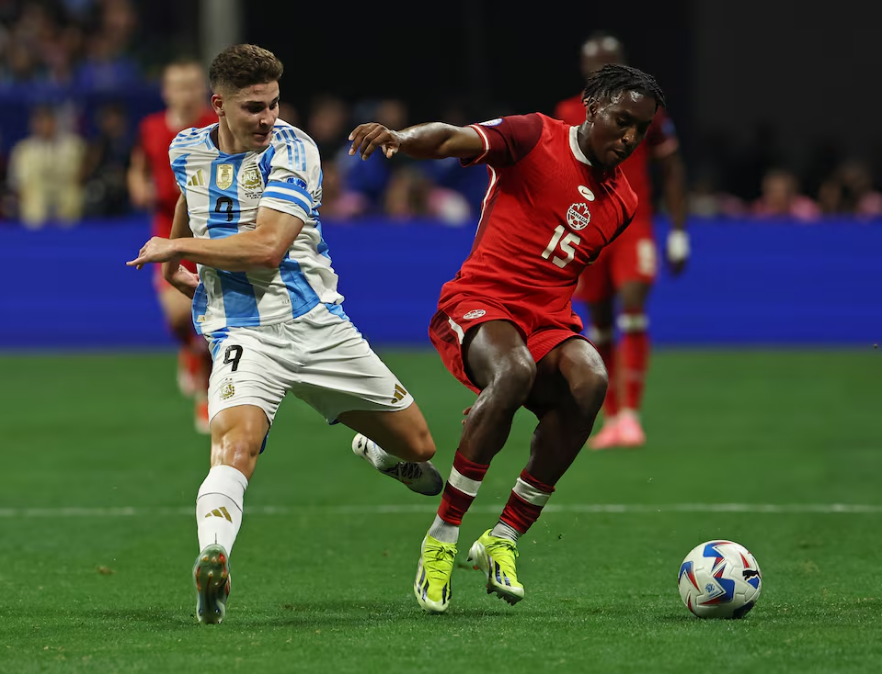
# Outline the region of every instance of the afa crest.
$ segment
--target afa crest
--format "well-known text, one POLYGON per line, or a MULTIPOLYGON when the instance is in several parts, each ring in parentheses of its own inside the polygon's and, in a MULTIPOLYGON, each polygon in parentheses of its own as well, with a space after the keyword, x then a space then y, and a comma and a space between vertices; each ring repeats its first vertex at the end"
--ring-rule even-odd
POLYGON ((217 187, 221 190, 225 190, 232 186, 234 178, 234 166, 231 164, 221 164, 217 166, 216 173, 216 181, 217 187))
POLYGON ((260 172, 256 166, 245 168, 245 169, 240 176, 240 183, 245 190, 257 190, 261 188, 262 184, 260 172))
POLYGON ((227 400, 231 398, 235 395, 235 387, 231 379, 225 379, 221 385, 220 392, 220 396, 222 400, 227 400))

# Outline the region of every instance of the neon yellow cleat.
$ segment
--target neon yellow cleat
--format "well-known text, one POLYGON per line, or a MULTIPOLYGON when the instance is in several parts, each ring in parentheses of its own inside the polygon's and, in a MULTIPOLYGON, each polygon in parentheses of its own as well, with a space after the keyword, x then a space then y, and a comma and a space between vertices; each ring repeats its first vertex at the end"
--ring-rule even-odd
POLYGON ((487 576, 487 594, 495 593, 502 599, 513 606, 524 597, 524 587, 517 581, 515 562, 518 552, 516 543, 508 539, 491 536, 491 531, 487 530, 472 546, 468 556, 468 561, 472 563, 474 569, 484 571, 487 576))
POLYGON ((451 577, 457 550, 455 544, 443 543, 427 534, 422 543, 414 589, 415 595, 419 604, 425 611, 433 613, 442 613, 447 610, 451 597, 451 577))

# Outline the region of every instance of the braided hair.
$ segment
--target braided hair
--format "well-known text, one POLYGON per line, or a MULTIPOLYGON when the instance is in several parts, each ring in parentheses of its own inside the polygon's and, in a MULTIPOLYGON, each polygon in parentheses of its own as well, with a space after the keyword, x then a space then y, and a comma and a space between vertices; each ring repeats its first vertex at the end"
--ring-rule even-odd
POLYGON ((648 96, 652 96, 658 107, 665 107, 665 97, 660 87, 652 76, 636 68, 618 64, 607 64, 590 75, 587 79, 583 95, 584 100, 589 99, 599 101, 605 98, 609 98, 623 92, 632 91, 648 96))

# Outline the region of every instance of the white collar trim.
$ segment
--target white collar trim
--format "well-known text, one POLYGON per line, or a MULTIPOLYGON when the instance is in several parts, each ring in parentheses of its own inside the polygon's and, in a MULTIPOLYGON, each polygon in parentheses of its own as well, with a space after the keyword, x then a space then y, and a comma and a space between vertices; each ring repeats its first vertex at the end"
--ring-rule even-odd
POLYGON ((579 126, 571 126, 569 134, 569 141, 571 150, 575 158, 579 161, 589 166, 592 166, 591 162, 585 155, 579 146, 578 141, 578 134, 579 126))

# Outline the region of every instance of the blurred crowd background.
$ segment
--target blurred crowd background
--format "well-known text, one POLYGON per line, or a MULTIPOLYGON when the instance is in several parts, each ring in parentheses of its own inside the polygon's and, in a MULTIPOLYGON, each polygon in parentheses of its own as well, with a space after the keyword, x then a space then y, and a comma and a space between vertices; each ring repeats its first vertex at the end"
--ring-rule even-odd
POLYGON ((163 107, 159 86, 164 64, 186 55, 208 63, 213 53, 232 41, 253 41, 275 51, 285 64, 280 116, 311 134, 321 150, 324 172, 323 218, 356 224, 366 216, 382 216, 404 223, 427 217, 455 226, 475 223, 487 181, 484 167, 461 169, 455 160, 432 162, 385 161, 378 155, 364 163, 347 156, 347 134, 356 124, 373 119, 394 128, 432 119, 464 124, 503 115, 539 111, 552 115, 556 103, 580 91, 579 47, 592 30, 607 29, 621 36, 631 63, 655 74, 668 95, 670 115, 681 138, 689 185, 689 209, 692 215, 747 219, 787 217, 801 223, 819 222, 834 214, 881 222, 879 94, 868 91, 861 75, 870 67, 872 90, 879 81, 878 42, 864 44, 847 6, 836 13, 853 33, 839 33, 837 19, 797 21, 775 3, 748 2, 763 10, 749 25, 775 41, 766 43, 740 31, 721 10, 703 3, 673 2, 662 11, 649 3, 645 22, 619 8, 569 3, 528 26, 501 2, 456 3, 444 11, 449 27, 429 26, 405 15, 408 4, 393 2, 383 9, 383 27, 363 27, 326 9, 212 0, 186 2, 119 0, 0 0, 0 226, 74 226, 85 218, 112 218, 137 212, 125 181, 141 118, 163 107), (737 34, 730 45, 714 37, 727 29, 737 34), (710 64, 702 49, 725 53, 710 64), (296 21, 274 20, 290 10, 296 21), (860 56, 865 50, 874 57, 870 65, 860 56))

